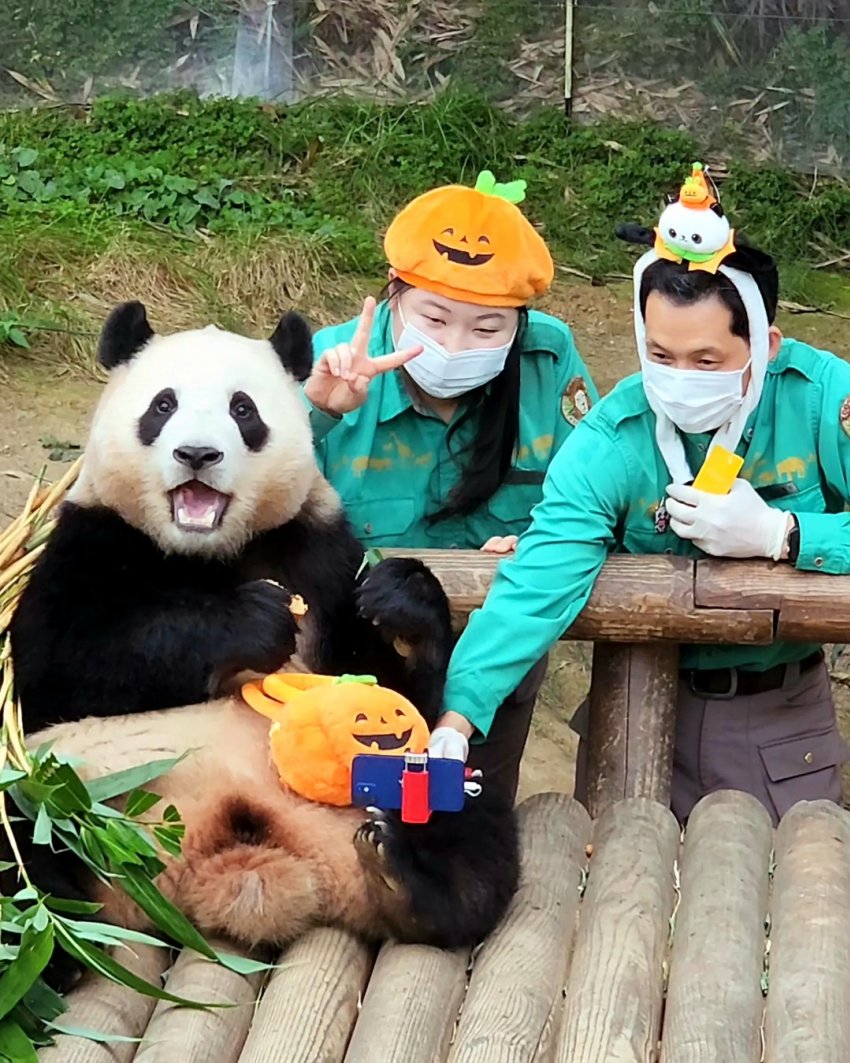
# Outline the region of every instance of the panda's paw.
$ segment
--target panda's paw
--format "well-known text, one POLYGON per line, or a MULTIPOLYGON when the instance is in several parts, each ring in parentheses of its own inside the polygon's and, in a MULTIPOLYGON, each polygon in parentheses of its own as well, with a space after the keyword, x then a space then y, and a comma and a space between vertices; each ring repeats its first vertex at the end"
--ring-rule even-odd
POLYGON ((385 812, 376 812, 359 827, 354 838, 354 844, 362 867, 375 884, 390 891, 393 895, 399 895, 402 891, 402 882, 395 865, 394 854, 400 840, 393 828, 393 824, 385 812))
POLYGON ((378 628, 386 640, 394 644, 397 651, 405 656, 412 651, 448 646, 451 639, 451 619, 448 601, 444 591, 438 580, 421 561, 410 558, 390 558, 383 561, 368 574, 357 590, 357 603, 360 616, 378 628))
POLYGON ((236 659, 231 662, 240 669, 268 672, 275 671, 295 654, 298 629, 296 618, 291 611, 292 595, 286 588, 274 582, 260 579, 244 584, 237 589, 236 618, 238 625, 240 645, 227 656, 236 659))

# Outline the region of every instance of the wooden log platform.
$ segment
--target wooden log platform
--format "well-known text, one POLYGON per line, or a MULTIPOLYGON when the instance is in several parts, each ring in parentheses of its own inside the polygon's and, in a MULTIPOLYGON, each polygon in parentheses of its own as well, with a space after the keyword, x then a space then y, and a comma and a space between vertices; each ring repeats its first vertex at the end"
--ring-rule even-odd
POLYGON ((788 812, 775 833, 764 809, 749 795, 724 791, 705 798, 695 809, 683 838, 669 810, 645 797, 619 801, 593 823, 583 808, 563 794, 535 795, 520 806, 523 852, 523 881, 504 924, 472 955, 388 943, 375 955, 347 933, 317 928, 285 952, 266 983, 236 976, 185 952, 171 963, 158 951, 140 950, 136 966, 149 978, 158 978, 168 961, 167 986, 200 999, 232 1002, 233 1008, 202 1013, 157 1005, 94 978, 73 991, 67 1023, 140 1040, 101 1045, 64 1035, 38 1057, 50 1063, 115 1061, 239 1063, 700 1063, 844 1063, 848 1057, 850 1015, 850 814, 825 802, 802 803, 788 812))

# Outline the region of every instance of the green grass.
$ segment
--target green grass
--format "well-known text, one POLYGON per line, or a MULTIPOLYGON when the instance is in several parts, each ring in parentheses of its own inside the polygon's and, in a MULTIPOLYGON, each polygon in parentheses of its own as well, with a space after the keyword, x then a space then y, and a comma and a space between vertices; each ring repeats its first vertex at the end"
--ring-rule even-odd
MULTIPOLYGON (((89 330, 112 298, 129 296, 135 269, 137 288, 179 303, 182 290, 198 309, 224 324, 258 324, 276 294, 277 302, 296 301, 305 281, 333 292, 334 277, 344 273, 378 279, 385 273, 380 233, 401 204, 432 186, 449 181, 472 183, 479 170, 491 167, 502 181, 522 177, 529 183, 525 211, 541 228, 558 263, 595 276, 628 273, 636 252, 614 238, 614 227, 620 221, 637 220, 652 225, 662 205, 662 194, 676 189, 702 147, 688 135, 645 123, 610 122, 585 129, 568 123, 560 108, 543 108, 524 122, 516 122, 475 96, 446 94, 432 103, 400 106, 317 100, 290 108, 260 107, 251 101, 201 100, 185 94, 151 99, 100 99, 89 112, 70 108, 0 114, 0 314, 34 323, 89 330), (128 295, 113 275, 125 271, 128 295)), ((850 188, 838 181, 815 182, 781 170, 732 165, 730 178, 722 184, 723 201, 737 228, 781 262, 784 297, 840 310, 850 309, 848 288, 841 276, 811 267, 850 248, 850 188)))

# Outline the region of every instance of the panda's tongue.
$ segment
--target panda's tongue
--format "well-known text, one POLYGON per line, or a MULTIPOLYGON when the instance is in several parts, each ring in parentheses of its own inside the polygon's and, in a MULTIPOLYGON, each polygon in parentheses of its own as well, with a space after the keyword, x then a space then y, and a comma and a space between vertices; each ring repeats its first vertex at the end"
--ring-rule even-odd
POLYGON ((197 481, 191 481, 176 489, 172 494, 173 514, 175 522, 179 527, 189 530, 213 530, 220 523, 228 502, 228 497, 197 481))

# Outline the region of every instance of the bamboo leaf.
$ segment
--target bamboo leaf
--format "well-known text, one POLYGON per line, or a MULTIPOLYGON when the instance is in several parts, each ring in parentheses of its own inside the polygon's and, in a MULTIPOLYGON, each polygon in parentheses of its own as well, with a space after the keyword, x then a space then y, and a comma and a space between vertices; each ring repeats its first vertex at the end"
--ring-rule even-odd
POLYGON ((38 810, 33 833, 33 843, 36 845, 49 845, 52 835, 52 826, 50 817, 46 805, 41 805, 38 810))
POLYGON ((45 906, 52 911, 71 914, 95 914, 101 910, 103 905, 100 903, 81 901, 73 901, 62 898, 57 898, 47 895, 44 899, 45 906))
POLYGON ((41 903, 37 908, 31 922, 33 930, 37 932, 41 932, 46 928, 50 921, 50 914, 41 903))
POLYGON ((3 792, 20 780, 26 777, 26 772, 16 770, 8 768, 4 768, 0 773, 0 792, 3 792))
POLYGON ((32 1042, 17 1023, 10 1020, 0 1021, 0 1060, 4 1063, 38 1063, 38 1057, 32 1042))
POLYGON ((177 826, 165 828, 154 828, 154 834, 164 850, 171 855, 177 857, 181 855, 182 849, 182 839, 185 832, 185 828, 182 824, 177 826))
POLYGON ((99 880, 105 884, 110 885, 110 877, 103 869, 101 865, 89 855, 81 840, 78 836, 68 833, 63 832, 61 838, 64 845, 80 859, 99 880))
POLYGON ((91 969, 115 982, 148 996, 198 1010, 217 1007, 228 1007, 233 1006, 228 1004, 204 1003, 183 999, 159 988, 136 975, 119 963, 97 946, 76 940, 61 924, 56 924, 56 938, 68 953, 91 969))
POLYGON ((159 929, 184 946, 192 949, 208 959, 215 960, 216 954, 192 923, 170 902, 163 895, 151 881, 137 867, 125 867, 119 883, 126 892, 152 920, 159 929))
POLYGON ((170 944, 145 933, 129 930, 113 924, 86 920, 62 920, 63 924, 79 937, 84 939, 109 945, 121 940, 163 948, 171 948, 170 944))
POLYGON ((125 815, 129 818, 137 817, 143 814, 150 809, 162 799, 159 795, 145 790, 138 789, 131 792, 127 799, 125 810, 125 815))
POLYGON ((0 979, 0 1019, 4 1018, 12 1009, 30 990, 43 971, 51 957, 54 945, 54 929, 51 923, 44 930, 32 932, 25 931, 22 937, 18 956, 12 965, 7 968, 0 979))
POLYGON ((40 976, 22 1000, 22 1004, 30 1011, 43 1021, 51 1021, 67 1011, 67 1005, 61 996, 52 989, 40 976))
POLYGON ((179 757, 159 760, 91 780, 86 785, 92 801, 103 802, 142 787, 154 779, 164 775, 186 757, 186 753, 179 757))
POLYGON ((90 1041, 103 1044, 118 1043, 132 1043, 141 1044, 144 1039, 114 1034, 109 1034, 63 1023, 51 1023, 48 1028, 57 1033, 80 1038, 90 1041))
POLYGON ((223 966, 241 975, 246 975, 263 972, 275 969, 277 965, 272 963, 268 963, 226 953, 217 953, 218 962, 223 966))

